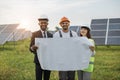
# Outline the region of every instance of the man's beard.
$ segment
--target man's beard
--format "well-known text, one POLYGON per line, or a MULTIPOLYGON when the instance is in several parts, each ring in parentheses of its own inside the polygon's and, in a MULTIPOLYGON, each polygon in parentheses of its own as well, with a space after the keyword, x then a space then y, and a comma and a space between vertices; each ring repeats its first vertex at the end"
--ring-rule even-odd
POLYGON ((68 27, 63 27, 63 30, 68 30, 68 27))

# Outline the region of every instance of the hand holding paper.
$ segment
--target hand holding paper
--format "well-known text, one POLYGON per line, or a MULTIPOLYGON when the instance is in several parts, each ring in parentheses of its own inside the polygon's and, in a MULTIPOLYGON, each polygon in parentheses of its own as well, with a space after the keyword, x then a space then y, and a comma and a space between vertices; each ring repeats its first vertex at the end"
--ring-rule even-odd
POLYGON ((86 43, 84 38, 80 38, 81 37, 77 38, 53 38, 49 39, 43 38, 40 39, 40 38, 35 39, 35 41, 38 46, 39 47, 40 45, 40 48, 38 48, 37 52, 38 58, 40 62, 42 68, 48 70, 56 70, 61 71, 76 70, 80 70, 88 67, 91 54, 92 54, 91 50, 89 48, 90 43, 86 41, 86 43))

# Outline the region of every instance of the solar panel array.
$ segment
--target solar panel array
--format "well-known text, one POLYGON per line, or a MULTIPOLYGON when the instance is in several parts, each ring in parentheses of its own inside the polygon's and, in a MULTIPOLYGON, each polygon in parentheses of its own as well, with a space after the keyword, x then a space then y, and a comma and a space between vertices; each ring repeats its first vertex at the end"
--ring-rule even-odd
MULTIPOLYGON (((2 29, 0 35, 0 44, 4 44, 11 36, 15 29, 17 28, 18 24, 8 24, 10 25, 6 25, 5 28, 2 29)), ((2 27, 3 27, 3 26, 2 25, 2 27)))
POLYGON ((69 29, 70 30, 77 32, 77 33, 79 36, 80 26, 70 26, 69 29))
MULTIPOLYGON (((91 23, 90 27, 91 25, 91 33, 92 37, 95 41, 96 45, 120 45, 120 18, 111 18, 109 19, 92 19, 91 23)), ((78 33, 79 35, 80 27, 81 26, 70 26, 70 28, 69 29, 74 31, 78 33)))
POLYGON ((91 30, 92 28, 91 32, 92 36, 95 41, 96 45, 120 45, 120 18, 112 18, 110 19, 93 19, 91 22, 91 30))
POLYGON ((29 38, 31 35, 32 37, 32 35, 31 31, 25 31, 23 37, 23 39, 29 38))
POLYGON ((109 25, 108 34, 107 41, 107 45, 120 45, 120 18, 115 18, 117 19, 109 19, 109 25))
POLYGON ((7 41, 16 41, 21 40, 27 38, 31 36, 31 31, 27 31, 24 29, 17 29, 17 28, 19 24, 3 24, 5 25, 0 25, 0 45, 2 45, 7 41))
POLYGON ((6 25, 0 25, 0 33, 8 26, 6 25))
POLYGON ((8 41, 16 41, 24 39, 23 37, 25 30, 26 29, 16 29, 11 38, 10 37, 8 41))

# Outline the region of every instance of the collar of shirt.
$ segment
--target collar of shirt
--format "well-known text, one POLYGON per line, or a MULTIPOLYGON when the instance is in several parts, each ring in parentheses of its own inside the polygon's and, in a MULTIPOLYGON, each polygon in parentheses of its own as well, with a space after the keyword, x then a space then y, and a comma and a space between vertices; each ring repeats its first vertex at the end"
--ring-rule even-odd
MULTIPOLYGON (((44 31, 42 30, 41 29, 42 35, 43 37, 44 35, 44 31)), ((46 32, 45 30, 45 34, 47 38, 47 31, 46 32)))

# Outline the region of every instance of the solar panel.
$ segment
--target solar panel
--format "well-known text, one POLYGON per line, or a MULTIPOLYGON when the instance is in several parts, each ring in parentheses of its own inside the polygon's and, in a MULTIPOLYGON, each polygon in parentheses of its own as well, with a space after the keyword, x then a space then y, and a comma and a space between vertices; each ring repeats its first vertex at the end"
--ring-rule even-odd
POLYGON ((9 39, 6 41, 15 41, 22 40, 28 38, 30 38, 32 34, 32 32, 24 29, 16 29, 9 39))
POLYGON ((91 35, 92 37, 95 41, 96 45, 105 45, 105 42, 106 38, 105 40, 106 36, 107 25, 108 19, 92 19, 91 24, 91 35))
POLYGON ((106 30, 107 26, 107 24, 103 24, 95 25, 97 24, 92 24, 91 27, 92 30, 106 30))
POLYGON ((120 23, 120 18, 111 18, 113 19, 109 19, 109 23, 120 23))
POLYGON ((106 24, 108 19, 93 19, 91 23, 92 24, 106 24))
POLYGON ((23 32, 24 34, 25 29, 16 29, 14 33, 11 38, 10 37, 8 41, 15 41, 22 40, 23 32))
POLYGON ((120 23, 115 23, 117 24, 109 24, 109 28, 110 30, 113 29, 120 29, 120 23))
POLYGON ((120 45, 120 37, 116 37, 118 38, 108 38, 107 45, 120 45))
POLYGON ((6 27, 6 25, 0 25, 0 34, 6 27))
POLYGON ((75 31, 76 32, 78 28, 78 26, 70 26, 70 28, 68 29, 75 31))
POLYGON ((31 31, 27 31, 27 30, 24 32, 23 39, 30 38, 32 34, 31 31))
POLYGON ((113 30, 115 31, 110 31, 108 32, 108 36, 120 36, 120 29, 119 31, 115 30, 117 31, 113 30))
POLYGON ((91 30, 92 28, 91 32, 92 36, 95 41, 97 45, 120 45, 120 18, 112 18, 110 19, 93 19, 91 22, 91 30))
POLYGON ((15 29, 17 28, 18 24, 8 24, 6 25, 5 23, 6 27, 0 34, 0 44, 4 44, 12 35, 15 29))
POLYGON ((93 37, 94 40, 96 45, 104 45, 105 41, 105 38, 95 38, 93 37))
POLYGON ((120 18, 111 18, 113 19, 109 19, 109 25, 108 34, 107 41, 107 45, 120 45, 120 18))
POLYGON ((79 36, 80 27, 81 26, 71 26, 70 25, 69 30, 75 31, 79 36))
POLYGON ((105 31, 97 30, 95 31, 91 31, 91 35, 94 36, 105 36, 106 35, 106 31, 104 30, 105 31))
POLYGON ((5 26, 4 25, 0 25, 0 32, 5 26))

